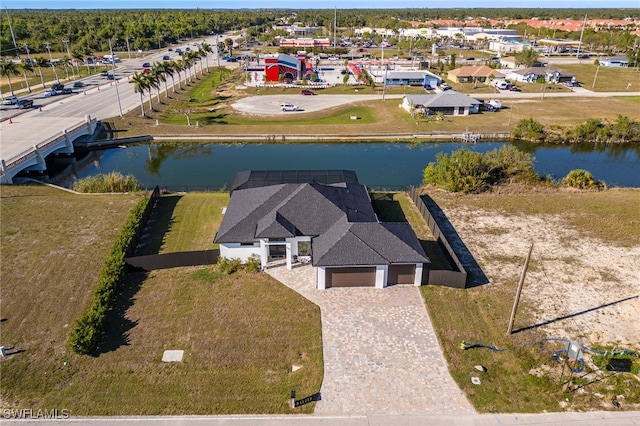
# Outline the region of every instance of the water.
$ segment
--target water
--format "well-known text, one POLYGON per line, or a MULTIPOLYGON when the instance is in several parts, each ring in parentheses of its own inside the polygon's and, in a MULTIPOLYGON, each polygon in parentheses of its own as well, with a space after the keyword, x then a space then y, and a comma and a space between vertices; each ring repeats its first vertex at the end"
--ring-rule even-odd
MULTIPOLYGON (((77 171, 77 178, 115 171, 136 176, 143 186, 150 187, 157 185, 174 189, 213 189, 230 186, 236 173, 243 170, 260 169, 346 169, 356 171, 360 182, 374 188, 398 189, 404 187, 420 185, 423 170, 429 162, 434 161, 438 152, 450 153, 462 147, 481 152, 501 147, 509 142, 482 143, 475 145, 467 145, 460 143, 425 143, 421 144, 389 143, 293 144, 209 144, 180 142, 131 146, 124 149, 112 149, 101 152, 97 160, 77 171)), ((536 159, 535 168, 540 175, 561 179, 572 169, 585 169, 591 172, 597 180, 604 180, 609 186, 640 187, 640 145, 633 144, 609 146, 563 145, 544 146, 529 144, 517 144, 517 148, 532 153, 536 159)))

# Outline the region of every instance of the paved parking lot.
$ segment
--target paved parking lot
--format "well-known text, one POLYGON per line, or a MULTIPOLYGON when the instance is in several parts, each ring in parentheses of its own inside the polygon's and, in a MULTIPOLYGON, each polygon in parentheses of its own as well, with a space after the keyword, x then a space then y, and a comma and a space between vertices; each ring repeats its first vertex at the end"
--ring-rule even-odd
POLYGON ((322 415, 449 413, 471 414, 476 412, 450 376, 418 288, 411 286, 395 286, 384 289, 364 288, 346 288, 319 290, 315 288, 316 267, 305 265, 289 270, 282 266, 266 270, 272 276, 318 305, 321 309, 324 363, 324 378, 321 390, 322 400, 317 402, 315 414, 322 415))

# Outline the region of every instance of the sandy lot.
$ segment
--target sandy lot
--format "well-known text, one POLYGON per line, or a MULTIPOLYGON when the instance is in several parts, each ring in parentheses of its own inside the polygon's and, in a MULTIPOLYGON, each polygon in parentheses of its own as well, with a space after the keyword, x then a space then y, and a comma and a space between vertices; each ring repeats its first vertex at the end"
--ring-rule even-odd
MULTIPOLYGON (((521 298, 522 305, 534 316, 535 322, 529 325, 538 325, 550 337, 577 339, 584 345, 611 344, 620 348, 640 347, 640 246, 625 248, 605 244, 600 241, 580 236, 568 227, 560 216, 521 216, 498 214, 493 210, 474 210, 459 208, 445 210, 447 216, 494 286, 518 282, 530 244, 535 243, 521 298)), ((516 330, 519 322, 516 317, 516 330)))

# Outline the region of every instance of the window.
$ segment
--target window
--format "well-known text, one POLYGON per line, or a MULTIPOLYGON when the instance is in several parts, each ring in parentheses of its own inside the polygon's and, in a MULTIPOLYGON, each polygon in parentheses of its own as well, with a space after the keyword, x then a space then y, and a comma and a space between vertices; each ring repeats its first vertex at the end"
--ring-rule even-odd
POLYGON ((298 256, 311 256, 311 241, 299 241, 298 244, 298 256))

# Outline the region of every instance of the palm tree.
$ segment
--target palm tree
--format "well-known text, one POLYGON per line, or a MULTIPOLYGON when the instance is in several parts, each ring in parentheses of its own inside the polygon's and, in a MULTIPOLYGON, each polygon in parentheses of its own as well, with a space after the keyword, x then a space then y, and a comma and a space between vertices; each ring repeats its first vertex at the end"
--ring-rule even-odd
POLYGON ((140 97, 142 115, 144 118, 145 114, 144 108, 143 95, 144 91, 146 91, 148 82, 146 78, 145 74, 140 73, 135 71, 134 73, 129 81, 130 83, 134 84, 134 92, 139 93, 140 97))
POLYGON ((32 72, 34 71, 33 66, 31 62, 27 62, 27 61, 23 59, 20 65, 21 70, 22 69, 28 92, 31 93, 31 90, 29 80, 27 76, 27 71, 32 72))
POLYGON ((178 81, 179 89, 182 90, 181 83, 182 78, 180 73, 182 72, 180 71, 184 71, 184 62, 181 60, 177 61, 174 61, 173 66, 173 67, 178 74, 178 81))
POLYGON ((45 88, 45 84, 42 72, 42 67, 46 66, 47 62, 47 60, 43 57, 36 57, 35 59, 36 67, 38 68, 41 79, 42 88, 44 89, 45 88))
POLYGON ((204 56, 206 60, 207 64, 206 63, 207 69, 209 69, 208 59, 208 55, 209 53, 213 53, 213 47, 209 44, 205 42, 203 42, 200 46, 200 51, 204 53, 204 56))
POLYGON ((160 97, 160 83, 164 81, 166 85, 166 78, 163 72, 159 69, 154 66, 151 71, 151 72, 147 74, 147 75, 151 81, 155 81, 157 83, 153 86, 156 90, 158 103, 160 104, 162 103, 160 97))
POLYGON ((144 74, 147 84, 146 89, 148 90, 149 96, 149 107, 151 111, 155 111, 154 110, 152 102, 152 89, 157 89, 159 82, 157 78, 150 73, 146 74, 144 74))
POLYGON ((163 62, 161 63, 159 62, 154 64, 152 68, 152 72, 155 72, 159 79, 159 80, 163 82, 165 87, 165 94, 166 98, 168 98, 168 94, 167 79, 166 77, 169 73, 167 67, 167 63, 163 62))
POLYGON ((171 77, 172 81, 172 89, 173 93, 176 93, 174 76, 177 70, 175 61, 173 61, 164 63, 163 64, 165 70, 165 73, 171 77))
POLYGON ((16 64, 12 61, 3 59, 0 60, 0 75, 7 78, 10 90, 12 97, 14 94, 10 77, 13 75, 19 75, 19 71, 17 69, 16 64))
POLYGON ((190 55, 185 54, 184 56, 183 54, 183 60, 186 73, 188 76, 190 85, 192 82, 193 84, 193 79, 191 71, 191 68, 193 64, 193 61, 190 55))

